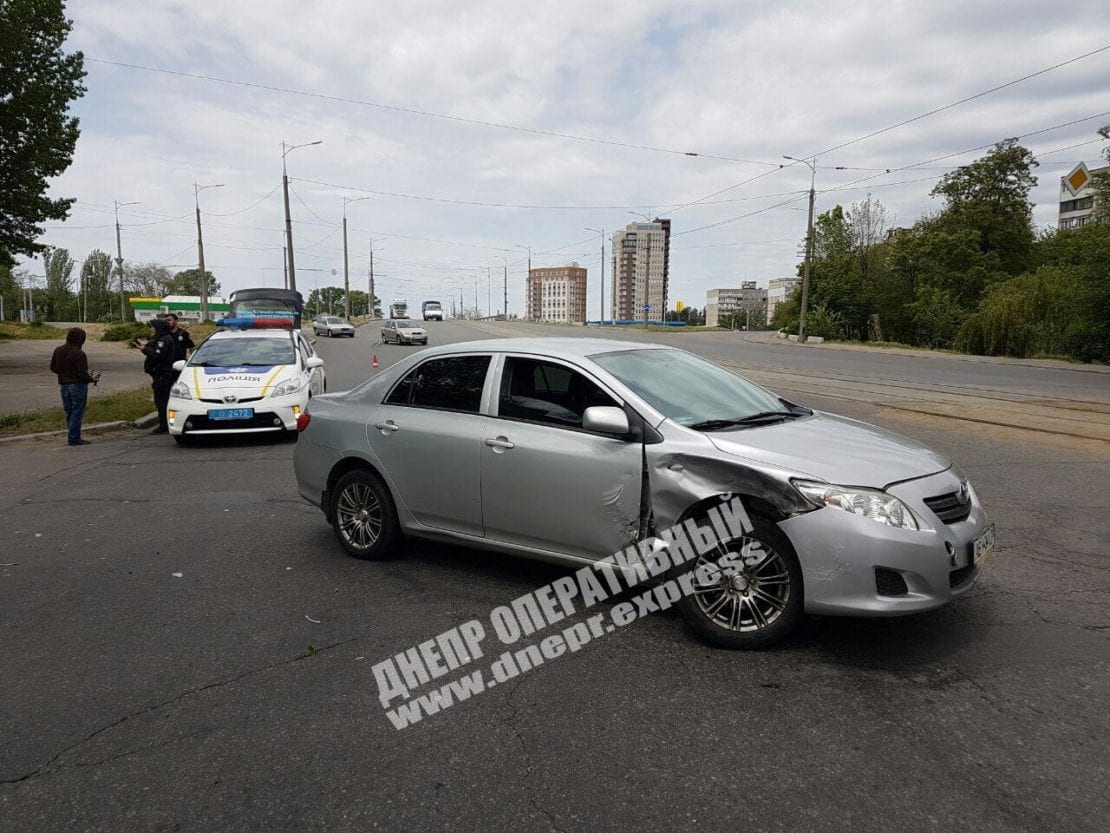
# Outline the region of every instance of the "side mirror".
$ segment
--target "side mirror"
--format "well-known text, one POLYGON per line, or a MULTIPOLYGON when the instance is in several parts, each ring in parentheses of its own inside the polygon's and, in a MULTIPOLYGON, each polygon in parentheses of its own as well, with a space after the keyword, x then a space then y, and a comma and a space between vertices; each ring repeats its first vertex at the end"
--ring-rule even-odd
POLYGON ((306 369, 314 369, 323 367, 325 363, 323 359, 318 356, 312 356, 307 359, 306 364, 306 369))
POLYGON ((607 434, 626 435, 629 431, 629 423, 625 411, 621 408, 609 406, 595 406, 585 409, 583 416, 583 429, 590 431, 607 434))
POLYGON ((186 365, 186 360, 178 360, 173 363, 172 367, 174 371, 179 372, 183 371, 186 365))

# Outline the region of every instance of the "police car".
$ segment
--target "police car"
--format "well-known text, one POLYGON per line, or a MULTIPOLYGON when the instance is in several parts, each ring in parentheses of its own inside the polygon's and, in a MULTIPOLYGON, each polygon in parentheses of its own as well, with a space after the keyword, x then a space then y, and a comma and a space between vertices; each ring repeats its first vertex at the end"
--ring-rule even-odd
POLYGON ((173 367, 181 374, 171 390, 167 413, 170 434, 183 445, 191 438, 207 435, 276 432, 296 432, 298 418, 312 395, 326 392, 326 382, 323 359, 316 355, 311 344, 298 329, 276 328, 219 330, 202 343, 187 361, 176 362, 173 367))

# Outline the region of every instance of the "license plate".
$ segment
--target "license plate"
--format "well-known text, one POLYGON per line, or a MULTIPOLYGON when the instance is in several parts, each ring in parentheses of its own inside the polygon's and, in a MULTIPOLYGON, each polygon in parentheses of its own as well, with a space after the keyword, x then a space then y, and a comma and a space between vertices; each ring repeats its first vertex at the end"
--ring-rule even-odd
POLYGON ((976 538, 972 544, 972 561, 975 566, 979 565, 982 561, 993 550, 995 539, 995 527, 992 525, 976 538))
POLYGON ((254 408, 235 408, 233 409, 221 409, 209 410, 207 413, 208 418, 214 420, 230 420, 249 419, 254 416, 254 408))

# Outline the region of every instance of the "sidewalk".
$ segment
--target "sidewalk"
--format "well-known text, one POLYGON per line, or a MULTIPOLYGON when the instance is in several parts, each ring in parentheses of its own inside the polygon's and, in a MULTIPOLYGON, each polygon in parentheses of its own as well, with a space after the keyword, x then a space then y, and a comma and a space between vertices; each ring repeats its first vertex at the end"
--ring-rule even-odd
MULTIPOLYGON (((50 357, 54 349, 61 344, 62 340, 5 340, 0 343, 0 415, 61 406, 56 376, 49 372, 50 357)), ((90 371, 102 370, 103 374, 98 387, 90 387, 90 397, 150 385, 150 377, 143 372, 143 360, 140 352, 117 342, 98 342, 89 338, 83 347, 88 357, 90 371)))

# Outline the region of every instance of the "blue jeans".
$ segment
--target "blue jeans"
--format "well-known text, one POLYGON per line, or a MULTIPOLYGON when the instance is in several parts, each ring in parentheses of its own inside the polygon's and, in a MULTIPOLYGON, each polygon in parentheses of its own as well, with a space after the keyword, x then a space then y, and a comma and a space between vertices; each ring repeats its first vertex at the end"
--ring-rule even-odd
POLYGON ((81 426, 87 403, 88 384, 60 384, 60 392, 67 423, 69 444, 77 443, 81 438, 81 426))

